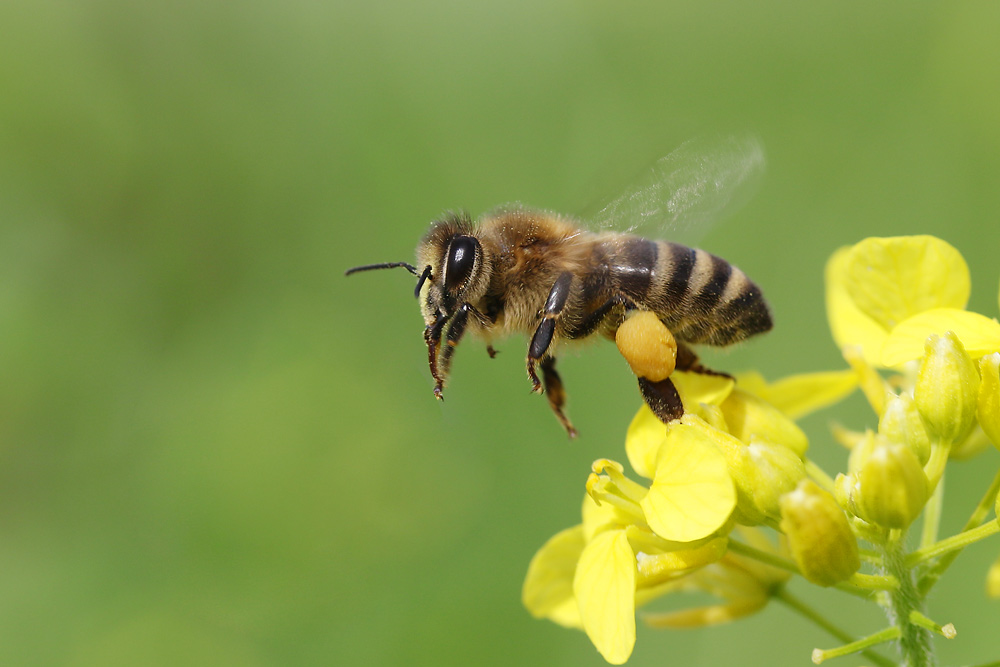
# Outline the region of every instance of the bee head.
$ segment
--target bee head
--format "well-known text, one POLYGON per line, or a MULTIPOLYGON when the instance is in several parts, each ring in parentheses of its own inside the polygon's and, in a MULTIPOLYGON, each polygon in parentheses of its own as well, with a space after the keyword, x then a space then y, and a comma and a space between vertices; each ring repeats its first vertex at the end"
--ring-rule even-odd
POLYGON ((467 216, 451 215, 433 225, 418 247, 418 260, 422 270, 417 289, 425 319, 430 323, 441 316, 448 317, 464 304, 478 300, 485 292, 488 285, 488 258, 480 242, 475 236, 472 224, 467 216))

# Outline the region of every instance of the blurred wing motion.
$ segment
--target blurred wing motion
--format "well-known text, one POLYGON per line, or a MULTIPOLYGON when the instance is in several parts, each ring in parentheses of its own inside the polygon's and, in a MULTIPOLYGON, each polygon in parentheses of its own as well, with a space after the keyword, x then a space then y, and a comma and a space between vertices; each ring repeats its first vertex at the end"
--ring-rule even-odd
POLYGON ((662 237, 664 229, 675 231, 703 225, 721 218, 726 210, 732 212, 751 197, 764 172, 766 160, 762 142, 754 135, 730 135, 691 139, 657 162, 645 177, 599 211, 592 222, 599 229, 625 231, 655 238, 662 237))

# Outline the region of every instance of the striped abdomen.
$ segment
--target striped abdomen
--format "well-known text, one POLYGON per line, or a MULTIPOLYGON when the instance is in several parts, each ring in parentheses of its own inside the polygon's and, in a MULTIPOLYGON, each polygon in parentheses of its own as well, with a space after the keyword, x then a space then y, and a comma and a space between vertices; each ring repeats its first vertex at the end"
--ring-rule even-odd
POLYGON ((722 259, 704 251, 674 243, 629 236, 620 236, 599 242, 599 253, 606 264, 604 269, 613 288, 642 308, 656 312, 679 341, 715 345, 727 345, 772 328, 771 316, 760 290, 741 270, 722 259))

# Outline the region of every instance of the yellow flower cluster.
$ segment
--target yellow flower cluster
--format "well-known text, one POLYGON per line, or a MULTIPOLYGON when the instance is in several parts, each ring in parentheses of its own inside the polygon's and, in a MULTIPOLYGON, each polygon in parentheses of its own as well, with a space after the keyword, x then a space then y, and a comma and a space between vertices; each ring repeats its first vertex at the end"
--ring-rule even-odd
MULTIPOLYGON (((599 459, 588 479, 581 524, 555 535, 537 554, 530 565, 523 592, 524 603, 534 615, 584 630, 607 661, 619 665, 630 657, 635 639, 635 608, 670 591, 697 588, 710 591, 726 600, 724 605, 680 614, 651 616, 651 624, 663 626, 723 622, 760 610, 775 586, 788 578, 786 572, 763 566, 747 567, 745 558, 728 551, 730 534, 736 526, 778 525, 782 518, 782 503, 805 479, 806 435, 782 411, 758 396, 736 387, 732 377, 679 373, 672 376, 685 405, 695 408, 665 427, 644 405, 629 427, 625 452, 634 471, 651 481, 646 485, 625 477, 621 463, 599 459)), ((838 515, 843 528, 833 540, 832 553, 849 552, 848 564, 821 568, 848 578, 859 566, 856 542, 832 495, 818 490, 838 515)), ((784 381, 802 387, 823 386, 830 396, 840 397, 857 386, 852 372, 802 376, 784 381)), ((766 551, 775 548, 758 532, 744 532, 766 551)), ((786 387, 790 407, 795 408, 801 393, 786 387)), ((816 521, 811 507, 803 523, 807 531, 816 521)))
MULTIPOLYGON (((687 408, 683 417, 664 426, 644 405, 628 428, 625 446, 628 462, 643 482, 627 477, 620 462, 604 459, 595 462, 586 486, 581 523, 552 537, 532 559, 523 588, 523 602, 533 615, 584 630, 608 663, 621 664, 631 656, 635 641, 636 608, 669 592, 701 590, 722 599, 718 605, 645 617, 655 627, 686 627, 724 622, 755 612, 781 592, 792 571, 821 586, 861 584, 859 538, 890 551, 934 497, 950 457, 971 455, 989 439, 1000 448, 1000 323, 965 309, 970 289, 969 271, 957 250, 933 236, 868 239, 834 254, 827 267, 827 306, 833 335, 852 369, 799 375, 769 384, 758 373, 741 376, 738 383, 726 376, 677 372, 670 376, 687 408), (857 433, 841 430, 839 438, 851 447, 847 470, 833 481, 806 458, 808 438, 792 420, 840 400, 860 385, 879 417, 877 430, 857 433), (764 535, 766 526, 780 533, 778 546, 764 535)), ((941 571, 903 576, 875 565, 886 578, 872 588, 902 586, 911 599, 926 593, 941 571)), ((677 349, 660 325, 635 317, 627 336, 653 338, 662 349, 677 349)), ((1000 594, 1000 560, 988 578, 993 594, 1000 594)), ((639 360, 641 367, 660 371, 656 358, 639 360)), ((884 635, 906 642, 905 628, 884 635)), ((917 609, 894 611, 923 620, 917 609)))

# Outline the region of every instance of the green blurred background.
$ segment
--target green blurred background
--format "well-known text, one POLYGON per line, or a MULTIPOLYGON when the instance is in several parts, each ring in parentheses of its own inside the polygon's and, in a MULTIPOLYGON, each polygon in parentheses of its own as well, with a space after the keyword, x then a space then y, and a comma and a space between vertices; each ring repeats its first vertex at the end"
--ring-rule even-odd
MULTIPOLYGON (((764 287, 777 317, 774 333, 708 360, 730 370, 758 368, 768 375, 842 367, 825 323, 821 267, 833 249, 866 236, 932 232, 963 251, 973 274, 972 308, 996 316, 1000 227, 1000 7, 996 2, 592 2, 551 1, 375 3, 76 0, 6 0, 0 11, 0 664, 111 665, 460 665, 603 665, 584 635, 531 619, 520 603, 520 585, 531 555, 551 534, 576 522, 589 462, 602 455, 621 459, 624 429, 639 403, 634 380, 610 344, 595 345, 561 363, 580 439, 569 443, 541 398, 529 395, 523 369, 524 340, 510 340, 493 362, 474 342, 461 347, 444 404, 433 401, 410 275, 400 271, 343 278, 345 267, 370 262, 409 259, 428 222, 448 208, 482 212, 510 200, 574 214, 620 190, 649 163, 691 137, 734 130, 757 133, 768 151, 768 170, 754 199, 698 241, 742 267, 764 287)), ((734 626, 676 633, 641 629, 632 664, 806 664, 811 648, 836 643, 784 609, 775 606, 734 626)), ((931 616, 958 625, 959 639, 939 644, 945 664, 997 659, 996 606, 983 595, 984 571, 999 549, 996 543, 966 553, 932 599, 931 616)), ((945 531, 957 530, 999 463, 992 449, 950 477, 945 531)), ((861 398, 807 420, 816 460, 835 471, 845 459, 826 433, 831 418, 861 429, 874 423, 861 398)), ((796 589, 859 637, 882 627, 878 614, 849 598, 800 586, 796 589)))

